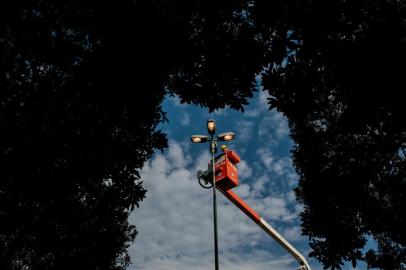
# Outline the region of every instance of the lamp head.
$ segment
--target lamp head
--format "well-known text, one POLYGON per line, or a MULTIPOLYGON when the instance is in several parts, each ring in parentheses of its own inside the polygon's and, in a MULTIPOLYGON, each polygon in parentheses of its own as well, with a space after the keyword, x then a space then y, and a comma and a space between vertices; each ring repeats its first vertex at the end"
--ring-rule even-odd
POLYGON ((207 128, 208 132, 210 135, 214 135, 215 134, 216 124, 214 119, 209 119, 207 122, 207 128))
POLYGON ((192 135, 191 137, 191 141, 194 143, 203 143, 207 141, 208 140, 208 136, 204 135, 192 135))
POLYGON ((224 133, 220 133, 222 134, 218 135, 218 139, 221 141, 230 141, 234 139, 235 137, 235 133, 231 132, 226 132, 224 133))

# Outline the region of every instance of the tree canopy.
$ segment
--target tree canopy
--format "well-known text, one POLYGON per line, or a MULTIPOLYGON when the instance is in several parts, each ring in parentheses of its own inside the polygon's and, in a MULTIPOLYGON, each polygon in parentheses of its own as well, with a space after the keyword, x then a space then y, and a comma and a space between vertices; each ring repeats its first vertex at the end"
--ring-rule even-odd
POLYGON ((306 208, 301 215, 304 234, 309 236, 313 255, 328 268, 338 268, 343 261, 365 260, 372 266, 388 269, 403 268, 405 263, 405 186, 405 158, 406 130, 402 97, 405 70, 405 7, 402 1, 288 0, 222 1, 218 2, 173 0, 149 1, 122 0, 8 1, 1 2, 0 13, 0 167, 0 269, 124 269, 130 263, 126 249, 137 233, 127 220, 129 213, 146 195, 138 172, 153 152, 166 146, 166 136, 156 128, 166 117, 160 106, 165 95, 179 95, 181 101, 204 106, 211 110, 228 106, 241 111, 255 90, 255 77, 261 75, 264 88, 271 94, 270 105, 288 117, 294 143, 293 156, 300 179, 297 195, 306 208), (379 247, 364 254, 363 248, 368 237, 375 238, 379 247))
POLYGON ((296 190, 298 198, 306 207, 301 215, 304 234, 309 236, 312 249, 311 255, 317 258, 328 268, 339 268, 343 261, 352 261, 354 268, 357 260, 365 260, 370 266, 385 269, 404 269, 406 265, 406 238, 403 230, 406 226, 406 173, 405 169, 406 129, 404 118, 406 112, 403 97, 406 70, 405 66, 406 54, 405 6, 396 1, 305 1, 301 5, 291 8, 289 17, 292 22, 286 41, 301 45, 286 55, 286 64, 272 69, 264 76, 264 85, 271 95, 270 105, 280 110, 288 117, 292 136, 296 144, 293 150, 294 164, 300 176, 300 184, 296 190), (378 248, 363 254, 366 241, 372 238, 376 240, 378 248))
POLYGON ((156 127, 165 117, 160 106, 167 91, 184 96, 186 100, 200 103, 213 109, 227 104, 239 109, 251 95, 252 78, 261 67, 251 56, 256 53, 257 43, 242 35, 238 36, 234 31, 247 22, 232 15, 234 11, 242 8, 238 2, 219 4, 214 11, 209 3, 182 1, 69 1, 2 1, 0 9, 0 85, 1 165, 0 198, 0 269, 124 269, 129 262, 126 249, 137 233, 127 220, 130 210, 142 200, 145 194, 138 171, 155 150, 166 147, 166 138, 156 127), (224 26, 225 20, 236 20, 232 30, 224 26), (246 54, 241 48, 249 49, 252 53, 246 54), (219 92, 222 99, 214 98, 219 92), (200 95, 194 95, 200 89, 200 95))

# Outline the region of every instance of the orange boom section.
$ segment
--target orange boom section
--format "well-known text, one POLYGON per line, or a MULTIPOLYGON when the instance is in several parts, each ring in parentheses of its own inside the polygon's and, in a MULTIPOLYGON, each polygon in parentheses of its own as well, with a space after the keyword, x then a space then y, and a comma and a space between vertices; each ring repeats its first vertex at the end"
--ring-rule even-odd
POLYGON ((223 194, 241 210, 249 217, 255 222, 258 224, 261 222, 260 219, 261 218, 259 214, 254 210, 243 200, 236 194, 232 191, 230 190, 224 191, 220 190, 223 194))

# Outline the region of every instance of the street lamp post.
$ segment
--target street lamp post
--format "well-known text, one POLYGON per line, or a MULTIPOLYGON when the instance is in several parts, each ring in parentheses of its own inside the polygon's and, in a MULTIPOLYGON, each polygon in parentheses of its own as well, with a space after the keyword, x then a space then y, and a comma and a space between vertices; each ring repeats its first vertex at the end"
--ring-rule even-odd
MULTIPOLYGON (((232 186, 220 185, 216 185, 215 168, 215 160, 214 155, 217 150, 216 141, 229 141, 234 139, 235 135, 233 132, 228 132, 220 134, 215 138, 214 136, 215 132, 215 124, 214 120, 208 120, 207 125, 210 138, 205 135, 193 135, 191 139, 193 143, 199 143, 210 142, 211 162, 212 180, 210 179, 210 168, 206 171, 198 171, 197 176, 200 185, 205 188, 213 188, 213 201, 214 223, 215 255, 216 270, 219 270, 218 261, 217 230, 216 198, 216 188, 218 187, 219 191, 247 215, 252 220, 257 224, 276 241, 298 261, 300 265, 298 270, 311 270, 310 266, 303 255, 297 250, 281 235, 244 201, 230 189, 238 185, 238 180, 235 182, 229 178, 225 178, 234 183, 232 186), (210 186, 210 180, 212 182, 212 186, 210 186)), ((240 158, 237 156, 239 158, 234 158, 234 161, 228 161, 234 164, 239 162, 240 158)), ((224 155, 229 155, 225 151, 224 155)), ((226 162, 224 165, 226 164, 228 159, 225 158, 226 162)))
POLYGON ((208 136, 204 135, 192 135, 190 140, 194 143, 200 143, 209 142, 210 144, 211 161, 212 173, 212 179, 213 201, 213 210, 214 232, 214 242, 215 264, 215 270, 219 270, 218 247, 217 221, 216 191, 215 170, 215 158, 214 156, 217 151, 216 141, 220 140, 221 141, 229 141, 234 139, 235 135, 234 133, 230 132, 223 133, 216 137, 215 138, 216 124, 212 118, 207 121, 207 129, 210 136, 210 141, 208 136))

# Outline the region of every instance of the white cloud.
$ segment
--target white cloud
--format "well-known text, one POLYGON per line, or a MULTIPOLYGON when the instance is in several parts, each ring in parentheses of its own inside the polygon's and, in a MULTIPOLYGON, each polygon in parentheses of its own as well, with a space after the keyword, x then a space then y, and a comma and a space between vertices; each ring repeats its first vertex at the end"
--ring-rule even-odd
POLYGON ((186 126, 190 124, 190 118, 189 114, 184 111, 182 111, 181 120, 180 118, 180 123, 182 126, 186 126))
POLYGON ((253 135, 253 131, 254 123, 251 121, 241 120, 237 122, 236 123, 235 128, 237 136, 238 136, 238 140, 243 142, 252 139, 253 135))
MULTIPOLYGON (((269 269, 292 270, 296 269, 296 264, 292 263, 292 259, 286 255, 276 259, 275 257, 266 252, 261 252, 257 251, 238 254, 229 253, 225 254, 220 254, 219 268, 223 270, 246 270, 269 269)), ((214 265, 213 260, 213 253, 208 254, 202 254, 197 264, 193 257, 179 256, 175 259, 165 256, 156 257, 153 261, 148 262, 148 264, 141 266, 132 265, 128 270, 133 270, 138 269, 142 270, 146 269, 151 270, 177 270, 184 269, 203 270, 212 269, 214 265)))
MULTIPOLYGON (((179 270, 188 269, 207 269, 213 267, 213 245, 212 200, 211 191, 202 189, 197 183, 196 174, 196 169, 205 169, 210 156, 204 151, 194 159, 185 155, 180 144, 170 140, 169 150, 163 155, 158 155, 143 168, 141 175, 148 193, 140 208, 133 212, 130 218, 130 222, 136 225, 139 233, 135 242, 130 248, 129 252, 133 262, 129 269, 168 270, 175 269, 179 270)), ((222 269, 230 269, 259 270, 272 268, 283 269, 294 269, 296 263, 269 237, 253 222, 221 195, 218 193, 218 209, 220 264, 222 269), (278 252, 272 254, 267 250, 271 247, 278 252)), ((236 188, 236 193, 242 197, 266 219, 290 223, 297 213, 289 210, 289 201, 285 195, 279 198, 261 196, 259 189, 265 182, 266 178, 260 178, 251 185, 245 183, 236 188)), ((241 162, 240 167, 241 178, 252 176, 252 170, 245 162, 241 162)), ((293 240, 295 231, 292 229, 287 231, 289 237, 293 240)))
POLYGON ((179 96, 175 95, 176 96, 168 96, 169 101, 176 107, 180 107, 184 105, 182 104, 180 99, 179 96))
POLYGON ((266 138, 270 142, 286 138, 289 134, 289 129, 287 120, 285 116, 275 110, 270 111, 268 115, 264 116, 261 120, 258 129, 258 136, 262 138, 266 138))
POLYGON ((256 152, 257 156, 266 168, 270 168, 274 162, 274 158, 270 150, 267 148, 261 147, 263 148, 259 148, 256 152))
POLYGON ((218 109, 214 110, 216 111, 211 112, 211 117, 223 117, 229 115, 228 111, 230 110, 228 106, 224 107, 226 108, 218 109))
POLYGON ((242 160, 241 161, 241 162, 237 164, 239 177, 241 179, 246 179, 252 176, 252 170, 249 166, 246 161, 242 160))
POLYGON ((243 199, 247 199, 250 195, 252 193, 252 189, 249 185, 245 184, 240 184, 236 190, 235 193, 243 199))
POLYGON ((284 175, 289 177, 290 178, 295 177, 296 175, 293 170, 291 159, 287 157, 275 158, 270 149, 263 147, 264 148, 259 148, 256 152, 257 155, 264 166, 269 172, 276 174, 280 176, 284 175))
POLYGON ((260 194, 264 193, 265 189, 265 185, 269 180, 269 179, 267 175, 263 175, 261 176, 256 178, 255 181, 252 186, 253 190, 252 193, 254 197, 258 197, 263 195, 260 194))
POLYGON ((243 116, 249 118, 254 118, 259 116, 260 114, 269 112, 269 108, 268 99, 270 96, 268 92, 266 91, 262 91, 262 87, 258 87, 259 93, 255 95, 255 96, 251 101, 250 99, 250 104, 246 109, 243 116))
POLYGON ((286 195, 287 200, 291 202, 294 202, 296 200, 296 196, 293 190, 291 191, 289 191, 286 195))
POLYGON ((247 200, 248 204, 252 206, 252 208, 259 212, 266 220, 271 221, 285 222, 286 225, 294 221, 298 217, 298 213, 294 207, 291 211, 288 202, 285 198, 281 197, 258 197, 256 198, 248 198, 247 200))
MULTIPOLYGON (((190 161, 190 157, 184 155, 183 151, 180 145, 176 143, 168 142, 172 146, 168 148, 168 149, 167 155, 166 156, 168 160, 174 168, 185 168, 186 166, 190 161)), ((162 156, 159 157, 162 158, 162 156)))
POLYGON ((265 207, 264 212, 266 216, 272 220, 282 220, 287 221, 285 220, 290 220, 292 215, 288 210, 286 205, 286 201, 282 198, 268 197, 263 199, 263 203, 265 207))
POLYGON ((269 110, 268 98, 270 97, 269 93, 266 91, 260 91, 259 96, 259 105, 261 110, 269 110))
POLYGON ((303 240, 303 237, 301 237, 301 228, 298 226, 292 226, 294 227, 286 228, 283 232, 284 235, 288 241, 294 241, 303 240))
POLYGON ((283 157, 274 162, 273 163, 272 170, 279 175, 288 174, 291 170, 291 161, 289 158, 285 157, 283 157))
POLYGON ((253 118, 258 116, 261 112, 262 111, 258 110, 258 108, 253 108, 255 109, 250 109, 245 111, 243 116, 247 117, 248 118, 253 118))

